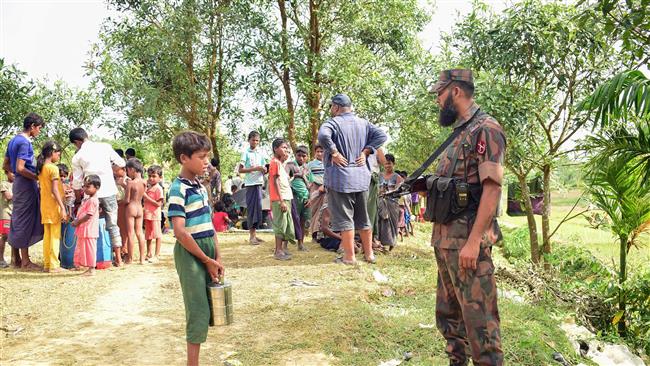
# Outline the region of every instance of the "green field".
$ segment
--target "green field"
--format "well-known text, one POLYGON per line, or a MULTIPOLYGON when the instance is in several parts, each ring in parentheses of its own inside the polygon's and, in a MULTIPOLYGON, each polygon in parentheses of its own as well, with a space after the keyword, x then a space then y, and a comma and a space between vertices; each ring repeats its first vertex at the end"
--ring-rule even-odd
MULTIPOLYGON (((553 245, 570 245, 586 248, 596 257, 612 268, 618 268, 619 250, 618 241, 605 226, 598 229, 593 229, 582 215, 563 224, 552 239, 553 245)), ((576 200, 581 197, 581 191, 556 192, 552 195, 551 232, 571 209, 576 200)), ((646 268, 650 262, 650 236, 646 234, 642 237, 640 246, 631 249, 628 258, 628 269, 633 272, 637 268, 646 268)), ((526 217, 510 217, 504 214, 499 220, 505 227, 526 227, 527 223, 526 217)), ((584 198, 573 213, 582 212, 587 206, 584 198)), ((541 216, 536 216, 538 231, 541 238, 541 216)))

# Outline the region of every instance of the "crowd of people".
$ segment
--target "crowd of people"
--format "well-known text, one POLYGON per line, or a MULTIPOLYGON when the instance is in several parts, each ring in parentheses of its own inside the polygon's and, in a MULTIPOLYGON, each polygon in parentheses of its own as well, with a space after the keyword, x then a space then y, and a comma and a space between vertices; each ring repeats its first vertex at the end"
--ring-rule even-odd
MULTIPOLYGON (((156 164, 145 168, 133 149, 114 149, 108 144, 91 141, 83 129, 77 128, 70 131, 70 142, 78 148, 72 160, 72 169, 60 162, 62 146, 54 141, 44 142, 39 155, 34 154, 31 139, 38 136, 44 123, 41 117, 33 113, 25 118, 23 130, 10 141, 3 166, 6 178, 0 184, 0 268, 9 267, 4 258, 5 243, 10 242, 12 249, 11 259, 14 266, 25 269, 41 269, 29 259, 29 246, 43 240, 43 271, 62 272, 59 256, 63 230, 70 224, 78 235, 74 269, 79 266, 89 268, 88 274, 92 274, 94 267, 90 253, 96 250, 96 241, 100 215, 104 218, 101 227, 108 232, 113 252, 113 264, 118 267, 133 262, 136 247, 139 263, 156 262, 160 253, 163 231, 167 231, 162 167, 156 164), (11 235, 12 217, 14 229, 11 235)), ((297 243, 297 250, 306 250, 305 241, 306 236, 326 249, 338 252, 341 241, 340 231, 332 231, 325 184, 324 148, 318 143, 314 149, 314 160, 308 161, 309 149, 301 144, 292 154, 287 141, 280 138, 272 142, 272 156, 266 156, 260 147, 260 134, 253 130, 248 136, 248 146, 243 152, 235 176, 229 176, 223 189, 217 161, 213 158, 201 180, 212 209, 212 222, 217 233, 243 227, 249 231, 249 244, 256 245, 263 241, 257 234, 257 230, 265 228, 270 221, 276 237, 275 259, 291 260, 287 243, 297 243), (245 189, 245 204, 239 205, 233 196, 245 189)), ((373 196, 368 202, 373 231, 373 247, 380 251, 394 246, 396 236, 412 234, 411 217, 419 214, 410 196, 404 196, 398 201, 380 196, 393 189, 402 181, 406 173, 394 170, 395 158, 379 149, 374 159, 367 160, 373 174, 370 190, 373 196)), ((361 247, 357 236, 356 251, 361 247)))
MULTIPOLYGON (((271 142, 272 154, 266 157, 261 148, 261 134, 251 131, 235 176, 229 176, 223 190, 217 161, 210 162, 212 146, 206 135, 191 131, 179 133, 172 141, 173 154, 182 169, 169 186, 166 213, 175 237, 174 260, 185 304, 188 364, 198 364, 200 344, 206 341, 211 311, 207 285, 222 278, 224 271, 216 233, 237 226, 245 214, 250 246, 264 242, 257 234, 271 221, 275 242, 274 257, 278 260, 290 260, 289 243, 295 243, 298 250, 307 250, 304 238, 309 235, 324 248, 342 253, 334 262, 346 265, 356 264, 356 254, 361 253, 365 262, 376 263, 374 252, 394 247, 398 236, 413 234, 413 223, 421 218, 422 196, 417 193, 391 195, 404 181, 408 173, 395 170, 396 157, 381 150, 388 137, 381 129, 354 114, 349 96, 337 93, 329 104, 330 118, 320 126, 313 160, 308 161, 309 148, 300 145, 292 152, 286 139, 276 138, 271 142), (246 200, 235 199, 243 190, 246 200), (269 204, 265 208, 264 197, 268 192, 269 204)), ((139 263, 158 260, 164 224, 165 193, 161 184, 163 172, 159 165, 144 166, 132 150, 116 151, 108 144, 91 141, 82 127, 71 130, 68 138, 77 149, 69 168, 60 163, 62 147, 55 141, 47 141, 35 159, 31 139, 38 136, 45 121, 33 112, 24 119, 23 131, 9 141, 3 165, 7 180, 0 183, 0 254, 4 254, 6 241, 12 246, 12 265, 28 270, 41 268, 30 260, 29 247, 43 240, 44 271, 62 271, 58 256, 62 224, 74 227, 76 240, 73 268, 86 268, 85 275, 94 275, 98 239, 103 229, 113 250, 113 266, 133 263, 137 240, 139 263)), ((436 323, 446 340, 450 364, 467 365, 469 347, 475 364, 501 365, 503 360, 491 249, 501 235, 495 216, 501 192, 506 141, 501 126, 475 103, 472 70, 444 70, 430 92, 437 95, 441 127, 454 126, 454 131, 447 141, 431 187, 426 186, 431 200, 435 205, 432 239, 438 270, 436 301, 436 323)), ((0 267, 9 266, 0 256, 0 267)))
POLYGON ((146 169, 147 181, 143 179, 144 167, 132 148, 126 150, 126 155, 119 149, 115 150, 108 144, 91 141, 84 129, 74 128, 69 135, 70 142, 78 148, 71 162, 71 168, 60 162, 62 149, 58 142, 48 141, 44 143, 39 154, 35 156, 31 139, 38 136, 44 124, 43 118, 32 112, 24 120, 23 131, 9 141, 3 167, 7 180, 0 184, 2 195, 0 199, 2 216, 0 236, 0 267, 9 267, 4 257, 5 242, 12 246, 11 261, 14 267, 31 270, 42 268, 30 260, 29 248, 38 242, 43 241, 43 270, 47 272, 59 272, 67 270, 61 266, 60 248, 67 247, 61 231, 70 227, 75 231, 74 262, 68 269, 86 268, 85 275, 93 275, 97 262, 97 244, 101 229, 106 231, 113 251, 112 264, 118 267, 133 262, 135 255, 134 247, 137 241, 139 263, 158 261, 162 241, 164 193, 161 184, 163 173, 160 165, 151 165, 146 169))

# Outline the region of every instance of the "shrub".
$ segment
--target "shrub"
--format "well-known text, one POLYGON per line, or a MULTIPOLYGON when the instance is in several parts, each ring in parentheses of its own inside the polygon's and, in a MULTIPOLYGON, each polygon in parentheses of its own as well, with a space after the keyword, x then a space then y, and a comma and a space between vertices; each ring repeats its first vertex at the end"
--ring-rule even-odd
POLYGON ((504 233, 504 238, 502 244, 502 249, 504 257, 511 263, 522 261, 526 261, 530 259, 530 247, 529 232, 527 227, 521 227, 504 233))

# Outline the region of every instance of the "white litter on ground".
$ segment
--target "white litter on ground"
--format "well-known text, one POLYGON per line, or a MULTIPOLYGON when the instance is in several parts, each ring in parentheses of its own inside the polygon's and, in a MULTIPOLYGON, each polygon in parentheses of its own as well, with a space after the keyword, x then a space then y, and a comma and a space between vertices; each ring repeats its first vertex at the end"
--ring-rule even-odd
POLYGON ((402 360, 395 359, 391 359, 393 360, 385 361, 379 364, 379 366, 397 366, 401 364, 402 362, 402 360))
POLYGON ((376 282, 381 283, 387 283, 389 280, 389 278, 376 269, 374 272, 373 270, 373 277, 376 282))
POLYGON ((499 297, 511 300, 512 301, 518 303, 524 303, 525 299, 516 291, 512 290, 506 290, 498 289, 498 293, 499 297))
POLYGON ((604 343, 595 339, 595 335, 586 328, 578 325, 571 321, 566 321, 561 324, 561 328, 567 335, 578 355, 581 349, 578 341, 582 341, 588 344, 589 348, 586 356, 600 366, 645 366, 644 361, 639 357, 635 355, 624 345, 617 345, 604 343))

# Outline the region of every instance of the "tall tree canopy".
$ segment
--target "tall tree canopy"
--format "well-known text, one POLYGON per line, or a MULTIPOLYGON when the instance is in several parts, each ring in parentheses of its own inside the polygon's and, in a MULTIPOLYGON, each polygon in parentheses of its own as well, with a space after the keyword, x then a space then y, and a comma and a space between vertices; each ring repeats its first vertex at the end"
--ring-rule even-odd
POLYGON ((592 21, 587 27, 574 21, 584 10, 573 4, 547 3, 537 0, 525 0, 508 8, 500 15, 496 16, 487 11, 484 5, 478 4, 472 13, 458 23, 450 41, 458 50, 462 61, 478 72, 478 77, 487 74, 501 85, 508 87, 513 98, 529 101, 522 104, 511 104, 525 116, 514 120, 510 119, 512 110, 501 116, 507 131, 517 131, 517 126, 508 126, 509 122, 523 123, 523 127, 540 132, 516 137, 525 149, 513 149, 512 153, 521 156, 508 158, 511 163, 530 153, 529 147, 534 148, 536 165, 543 172, 544 210, 542 218, 543 252, 550 253, 552 232, 550 226, 550 206, 551 176, 556 160, 573 149, 565 147, 575 139, 579 131, 588 126, 591 120, 577 108, 580 100, 586 96, 618 66, 617 53, 601 24, 592 21))

